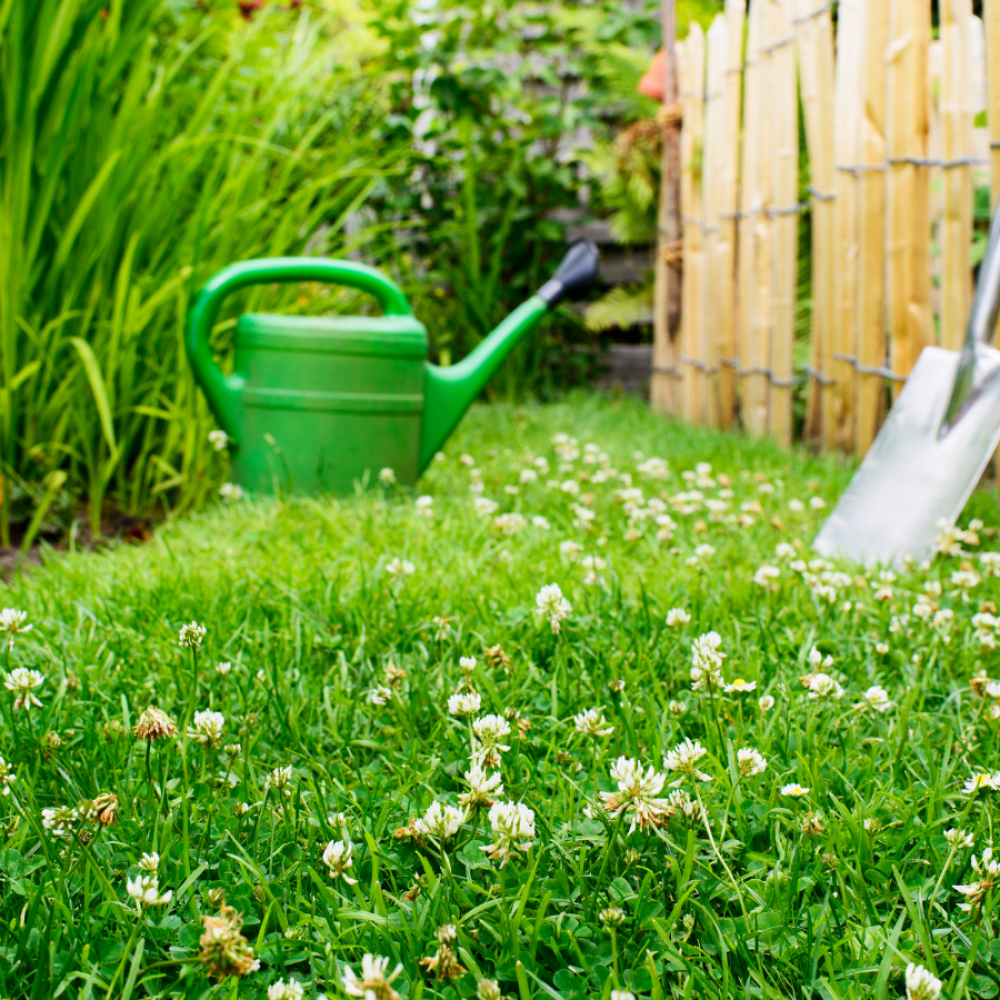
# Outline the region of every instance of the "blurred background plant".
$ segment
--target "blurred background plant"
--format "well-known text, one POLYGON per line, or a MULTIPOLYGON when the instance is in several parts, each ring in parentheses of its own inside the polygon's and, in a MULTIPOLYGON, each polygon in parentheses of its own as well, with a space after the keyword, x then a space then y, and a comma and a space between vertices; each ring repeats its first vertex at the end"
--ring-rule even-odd
MULTIPOLYGON (((207 443, 212 420, 190 376, 181 341, 189 298, 213 271, 241 257, 304 254, 353 255, 394 272, 432 334, 432 358, 444 364, 468 351, 516 304, 534 291, 564 252, 567 225, 607 216, 624 241, 649 239, 643 220, 655 209, 657 139, 642 130, 655 107, 633 89, 658 42, 659 3, 412 0, 42 0, 0 4, 0 472, 0 542, 24 544, 68 528, 82 503, 93 536, 118 515, 147 516, 158 508, 187 509, 204 502, 225 475, 225 462, 207 443)), ((579 378, 589 355, 569 349, 592 338, 577 314, 565 308, 509 362, 492 392, 549 394, 579 378)), ((355 295, 307 286, 253 291, 233 301, 217 330, 219 357, 228 364, 233 317, 248 306, 337 312, 366 309, 355 295)), ((720 2, 688 0, 680 8, 681 27, 693 16, 706 24, 720 2)))

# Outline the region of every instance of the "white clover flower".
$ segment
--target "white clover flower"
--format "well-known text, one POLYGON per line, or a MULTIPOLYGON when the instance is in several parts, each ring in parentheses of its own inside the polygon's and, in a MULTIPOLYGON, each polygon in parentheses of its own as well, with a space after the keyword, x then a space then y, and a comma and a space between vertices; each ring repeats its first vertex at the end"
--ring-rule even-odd
MULTIPOLYGON (((500 505, 497 502, 491 499, 477 495, 473 500, 473 505, 476 512, 482 516, 489 516, 495 513, 500 505)), ((478 485, 481 490, 483 484, 473 484, 478 485)))
POLYGON ((477 664, 477 658, 473 657, 464 656, 460 657, 459 664, 463 672, 471 673, 475 668, 477 664))
POLYGON ((614 731, 614 726, 608 724, 600 709, 589 709, 574 716, 574 723, 576 730, 582 734, 601 737, 611 735, 614 731))
POLYGON ((563 595, 560 586, 554 583, 543 586, 536 596, 536 613, 547 620, 553 633, 559 633, 561 629, 561 623, 572 613, 572 607, 563 595))
POLYGON ((366 954, 362 958, 360 979, 354 972, 350 966, 345 964, 342 977, 344 991, 349 995, 367 1000, 400 1000, 399 994, 393 989, 391 983, 403 972, 403 967, 400 963, 391 974, 386 975, 390 958, 366 954))
POLYGON ((384 707, 391 699, 393 694, 392 689, 384 685, 379 685, 369 692, 368 697, 369 703, 377 707, 384 707))
POLYGON ((666 624, 669 627, 675 627, 687 624, 691 621, 691 616, 688 611, 682 608, 674 608, 667 611, 666 624))
POLYGON ((763 695, 758 700, 758 706, 762 712, 766 712, 773 708, 775 701, 774 697, 770 695, 763 695))
POLYGON ((220 429, 214 429, 208 433, 208 439, 213 448, 218 452, 224 451, 229 443, 229 438, 226 432, 220 429))
POLYGON ((512 536, 526 529, 528 525, 527 519, 519 513, 514 512, 499 514, 494 520, 494 525, 496 529, 506 536, 512 536))
POLYGON ((11 790, 11 785, 16 779, 16 775, 13 770, 12 765, 6 761, 3 757, 0 757, 0 793, 5 796, 9 795, 11 790))
POLYGON ((980 790, 992 791, 1000 789, 1000 772, 980 772, 975 774, 965 781, 963 792, 966 794, 975 794, 980 790))
POLYGON ((500 752, 505 752, 510 749, 509 745, 501 744, 501 740, 510 735, 511 731, 508 720, 501 715, 491 714, 475 720, 472 725, 473 735, 473 752, 470 757, 473 762, 485 767, 497 767, 500 763, 500 752))
POLYGON ((451 695, 448 700, 448 713, 457 717, 467 717, 476 714, 481 708, 481 697, 477 692, 459 692, 451 695))
POLYGON ((216 667, 216 671, 221 677, 225 677, 229 675, 232 669, 232 663, 229 661, 220 661, 216 667))
POLYGON ((490 979, 482 979, 478 981, 476 993, 477 1000, 502 1000, 502 995, 501 990, 497 981, 490 979))
POLYGON ((726 654, 720 652, 721 638, 716 632, 712 631, 701 635, 695 639, 692 645, 692 666, 690 672, 692 683, 692 690, 698 690, 704 687, 718 687, 722 682, 721 666, 726 654))
POLYGON ((954 585, 963 589, 971 589, 979 585, 981 579, 978 574, 971 570, 958 570, 951 573, 951 583, 954 585))
POLYGON ((668 800, 659 797, 667 778, 650 766, 644 775, 641 763, 636 760, 622 756, 611 766, 610 777, 618 783, 617 793, 600 792, 604 807, 613 818, 624 811, 632 814, 632 821, 628 833, 632 834, 637 827, 643 830, 661 823, 668 809, 668 800))
POLYGON ((805 510, 805 506, 803 502, 796 498, 789 499, 788 506, 793 513, 800 513, 805 510))
POLYGON ((724 689, 726 693, 735 694, 749 693, 754 691, 757 686, 757 681, 748 681, 742 678, 736 678, 733 682, 726 685, 724 689))
POLYGON ((149 906, 166 905, 172 899, 172 891, 161 894, 159 890, 158 880, 155 875, 142 874, 132 878, 127 879, 127 893, 135 901, 137 910, 141 911, 143 905, 149 906))
POLYGON ((155 875, 158 869, 160 861, 160 856, 156 851, 148 853, 143 852, 137 865, 142 871, 155 875))
POLYGON ((669 712, 674 715, 682 715, 687 709, 687 704, 678 700, 670 700, 667 707, 669 712))
POLYGON ((550 523, 544 516, 536 515, 531 518, 531 522, 534 527, 540 530, 547 531, 551 529, 550 523))
POLYGON ((284 766, 275 768, 265 776, 265 792, 272 788, 286 795, 291 795, 290 783, 291 784, 293 770, 291 766, 284 766))
POLYGON ((478 763, 473 763, 469 771, 465 773, 465 778, 471 789, 459 797, 459 804, 466 808, 483 807, 493 806, 494 797, 503 794, 502 778, 500 772, 488 775, 478 763))
POLYGON ((796 550, 794 546, 786 542, 781 542, 776 545, 775 552, 776 559, 794 559, 796 555, 796 550))
POLYGON ((953 885, 956 891, 966 896, 966 902, 959 904, 959 909, 969 912, 986 897, 996 884, 1000 875, 1000 862, 994 860, 992 847, 987 847, 982 853, 981 859, 977 859, 974 854, 971 858, 971 864, 974 871, 979 877, 978 881, 965 885, 953 885))
POLYGON ((626 990, 611 990, 609 997, 609 1000, 637 1000, 636 995, 630 991, 626 990))
POLYGON ((334 879, 341 878, 346 884, 351 885, 357 884, 357 880, 350 877, 346 873, 352 866, 352 846, 348 841, 342 840, 329 841, 321 857, 323 862, 329 870, 330 876, 334 879))
POLYGON ((221 485, 219 489, 219 493, 224 502, 228 504, 242 500, 245 494, 241 486, 232 482, 228 482, 221 485))
POLYGON ((267 994, 267 1000, 303 1000, 305 993, 303 985, 295 980, 290 978, 287 982, 283 979, 279 979, 277 982, 268 987, 267 994))
POLYGON ((884 655, 888 654, 890 648, 888 644, 884 642, 877 642, 875 646, 876 652, 881 655, 884 655))
POLYGON ((910 963, 906 967, 905 977, 907 1000, 938 1000, 943 986, 942 982, 938 979, 928 970, 921 965, 910 963))
POLYGON ((204 638, 207 633, 207 628, 196 621, 192 621, 181 626, 178 635, 178 643, 181 648, 199 649, 204 638))
POLYGON ((881 686, 876 685, 868 688, 862 696, 863 700, 862 705, 870 708, 880 713, 888 711, 893 707, 893 703, 889 697, 888 692, 881 686))
POLYGON ((416 498, 414 505, 417 514, 424 517, 433 517, 433 506, 434 498, 429 495, 421 495, 416 498))
POLYGON ((774 589, 776 583, 780 578, 780 568, 772 565, 765 565, 758 568, 753 576, 753 583, 767 590, 774 589))
MULTIPOLYGON (((667 753, 664 759, 664 765, 667 770, 680 773, 701 781, 711 781, 711 776, 695 767, 696 762, 707 754, 707 749, 701 746, 700 741, 687 738, 667 753)), ((680 779, 671 783, 671 787, 678 787, 684 779, 680 779)))
POLYGON ((944 835, 947 843, 952 850, 957 851, 961 849, 970 848, 974 846, 974 839, 972 835, 963 829, 950 828, 944 835))
POLYGON ((808 681, 808 699, 813 700, 836 700, 842 698, 844 690, 837 680, 825 673, 820 672, 811 676, 808 681))
POLYGON ((26 611, 10 608, 3 608, 0 612, 0 632, 8 632, 9 640, 9 649, 13 648, 15 635, 22 635, 32 630, 33 625, 25 624, 27 617, 26 611))
POLYGON ((510 860, 513 849, 526 853, 530 850, 535 834, 535 813, 522 803, 508 802, 495 802, 488 814, 495 842, 482 848, 490 858, 501 858, 501 868, 510 860))
POLYGON ((380 471, 378 475, 379 482, 384 486, 390 485, 396 482, 396 475, 393 469, 388 467, 384 467, 380 471))
POLYGON ((30 710, 33 706, 41 707, 41 702, 34 692, 44 683, 45 678, 39 671, 22 667, 18 667, 5 676, 5 687, 16 695, 14 709, 23 709, 30 710))
POLYGON ((414 564, 408 560, 402 559, 395 557, 386 565, 385 572, 389 577, 402 579, 413 574, 415 570, 414 564))
POLYGON ((833 658, 829 655, 825 656, 820 652, 816 646, 812 646, 808 655, 808 661, 813 668, 817 669, 821 667, 828 668, 833 665, 833 658))
POLYGON ((438 801, 434 801, 426 811, 423 817, 415 821, 415 827, 422 834, 435 837, 439 841, 445 841, 456 835, 467 817, 465 811, 449 805, 443 805, 438 801))
POLYGON ((809 506, 814 510, 820 510, 826 508, 826 502, 820 496, 812 496, 809 501, 809 506))
POLYGON ((767 762, 757 750, 752 748, 742 748, 737 753, 737 764, 741 778, 763 773, 767 766, 767 762))
POLYGON ((222 731, 225 721, 222 713, 210 710, 195 712, 193 723, 189 728, 187 733, 188 737, 207 747, 217 747, 222 737, 222 731))
POLYGON ((781 796, 798 798, 807 795, 811 789, 807 787, 804 787, 797 783, 790 783, 783 786, 780 790, 781 796))
POLYGON ((715 553, 715 547, 707 543, 703 543, 695 547, 694 552, 695 557, 700 560, 706 560, 711 558, 715 553))

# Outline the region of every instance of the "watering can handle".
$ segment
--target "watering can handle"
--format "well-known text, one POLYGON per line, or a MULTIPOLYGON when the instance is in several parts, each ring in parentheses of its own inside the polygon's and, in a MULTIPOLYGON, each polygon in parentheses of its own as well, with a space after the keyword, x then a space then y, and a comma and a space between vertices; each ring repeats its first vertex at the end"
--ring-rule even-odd
POLYGON ((235 263, 216 273, 201 289, 189 314, 185 342, 190 362, 196 378, 204 391, 212 411, 229 437, 237 442, 242 381, 238 376, 225 376, 215 363, 210 346, 210 334, 223 300, 229 295, 250 285, 296 281, 313 281, 340 284, 371 294, 379 303, 387 316, 412 316, 409 303, 397 285, 378 270, 356 262, 314 257, 261 258, 235 263))

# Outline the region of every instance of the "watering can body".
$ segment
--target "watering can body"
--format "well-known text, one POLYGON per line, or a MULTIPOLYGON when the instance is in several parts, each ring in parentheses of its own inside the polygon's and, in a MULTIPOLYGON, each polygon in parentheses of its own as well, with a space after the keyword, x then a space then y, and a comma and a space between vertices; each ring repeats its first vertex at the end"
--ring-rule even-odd
POLYGON ((194 372, 219 423, 230 439, 233 481, 253 495, 283 493, 346 493, 373 480, 387 467, 403 485, 413 485, 494 371, 556 301, 591 284, 597 275, 597 250, 591 243, 573 246, 555 276, 500 324, 465 360, 445 369, 427 363, 428 335, 397 286, 378 270, 354 262, 315 258, 281 258, 242 262, 220 271, 202 288, 189 316, 185 342, 194 372), (209 337, 223 299, 243 287, 278 281, 326 281, 372 293, 382 307, 382 316, 310 317, 246 313, 236 323, 234 373, 225 376, 214 362, 209 337))

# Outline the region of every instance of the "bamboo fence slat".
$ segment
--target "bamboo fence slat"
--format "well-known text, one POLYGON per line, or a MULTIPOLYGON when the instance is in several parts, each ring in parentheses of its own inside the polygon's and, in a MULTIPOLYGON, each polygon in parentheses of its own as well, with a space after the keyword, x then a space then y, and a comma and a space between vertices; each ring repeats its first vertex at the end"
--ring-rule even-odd
POLYGON ((754 280, 754 251, 755 213, 762 201, 760 170, 761 122, 764 116, 761 60, 763 0, 750 0, 747 29, 746 62, 744 77, 744 120, 740 188, 740 224, 738 230, 738 267, 737 282, 738 298, 737 359, 741 376, 738 381, 744 426, 750 427, 748 407, 749 379, 745 374, 757 352, 756 333, 758 306, 754 280))
POLYGON ((772 26, 771 73, 773 122, 772 169, 774 182, 773 324, 770 365, 769 433, 778 441, 789 446, 792 442, 793 415, 794 355, 798 230, 798 98, 795 69, 792 0, 769 0, 772 26))
POLYGON ((842 0, 838 10, 835 95, 835 157, 837 169, 837 197, 835 218, 836 244, 834 261, 835 283, 835 358, 838 354, 834 371, 836 380, 834 413, 836 447, 845 450, 854 450, 855 372, 847 358, 857 357, 858 307, 858 282, 860 177, 861 93, 858 85, 863 64, 865 5, 863 0, 842 0))
MULTIPOLYGON (((677 348, 676 338, 680 296, 681 255, 680 248, 679 191, 680 160, 678 128, 664 124, 662 132, 661 175, 657 219, 657 250, 654 268, 654 341, 650 393, 651 405, 655 411, 674 415, 678 413, 677 385, 678 381, 677 348)), ((677 80, 676 71, 677 47, 674 43, 674 9, 672 0, 663 0, 664 45, 668 55, 664 62, 663 113, 672 111, 677 101, 677 80)))
POLYGON ((889 37, 889 0, 867 0, 866 8, 861 155, 862 163, 873 168, 862 173, 860 183, 859 304, 857 346, 858 367, 857 378, 855 449, 859 455, 864 455, 874 439, 881 421, 885 387, 883 376, 872 372, 884 367, 886 356, 885 270, 886 152, 885 122, 886 116, 886 53, 889 37))
POLYGON ((772 9, 776 0, 751 0, 760 10, 760 42, 756 55, 759 77, 759 97, 762 110, 758 127, 758 172, 751 202, 751 214, 745 221, 751 232, 750 253, 752 312, 748 334, 748 369, 745 404, 747 428, 753 436, 764 436, 768 429, 769 378, 773 317, 772 224, 769 211, 773 206, 773 175, 772 152, 774 136, 772 60, 771 44, 775 39, 772 9))
POLYGON ((990 178, 991 198, 991 210, 996 204, 997 193, 1000 188, 1000 0, 983 0, 984 26, 986 57, 987 89, 987 122, 990 144, 991 174, 990 178))
POLYGON ((724 14, 717 14, 707 33, 707 51, 704 174, 705 260, 704 300, 703 309, 706 321, 703 325, 699 357, 704 365, 705 418, 710 427, 720 424, 719 369, 717 339, 721 337, 728 313, 731 323, 731 310, 725 307, 731 302, 733 274, 731 264, 727 263, 728 248, 723 241, 722 227, 724 220, 719 217, 725 211, 727 187, 736 179, 727 177, 726 158, 725 80, 729 54, 727 22, 724 14))
POLYGON ((945 201, 942 231, 942 268, 941 345, 952 350, 960 349, 971 304, 971 280, 969 268, 969 251, 972 235, 972 165, 968 161, 972 154, 972 98, 970 82, 970 38, 971 0, 940 0, 941 19, 940 34, 943 52, 943 68, 941 86, 941 109, 944 145, 944 181, 945 201))
POLYGON ((808 386, 805 437, 809 440, 820 439, 828 451, 836 446, 834 413, 832 308, 834 292, 833 251, 835 185, 833 136, 834 132, 834 62, 832 17, 829 7, 818 0, 798 0, 796 11, 796 30, 799 52, 800 88, 810 165, 812 226, 811 261, 812 308, 810 338, 810 366, 814 370, 808 386))
POLYGON ((681 201, 684 238, 684 279, 682 295, 681 336, 682 412, 688 421, 695 424, 703 423, 703 371, 699 368, 704 320, 704 296, 702 284, 704 273, 704 227, 702 189, 704 158, 704 34, 699 24, 694 23, 684 43, 680 77, 682 81, 681 95, 685 125, 682 131, 681 155, 684 166, 681 179, 681 201))
POLYGON ((714 364, 718 366, 718 391, 719 425, 729 427, 737 416, 737 377, 735 367, 738 362, 735 309, 736 223, 735 215, 738 205, 738 191, 742 74, 745 8, 744 0, 726 0, 725 14, 727 50, 724 78, 723 149, 720 155, 722 176, 719 209, 716 264, 723 273, 729 276, 730 285, 719 296, 718 326, 714 328, 715 354, 714 364))

